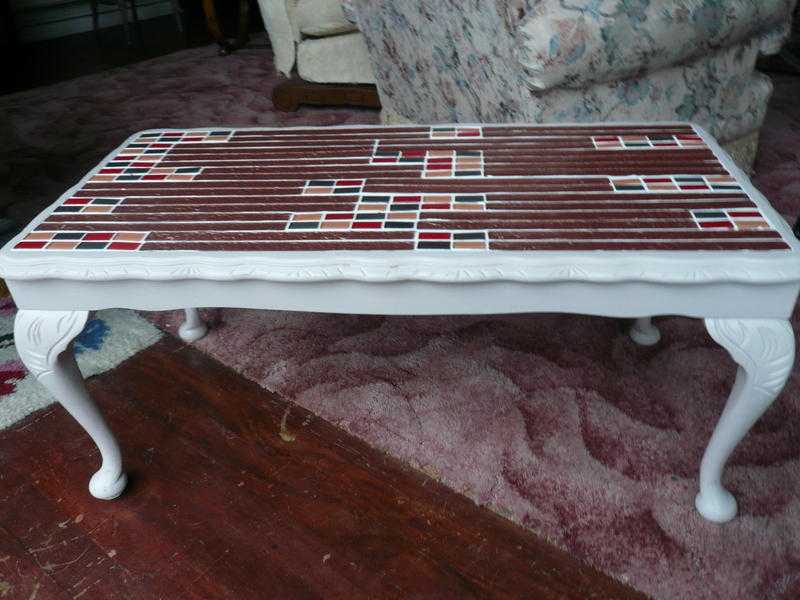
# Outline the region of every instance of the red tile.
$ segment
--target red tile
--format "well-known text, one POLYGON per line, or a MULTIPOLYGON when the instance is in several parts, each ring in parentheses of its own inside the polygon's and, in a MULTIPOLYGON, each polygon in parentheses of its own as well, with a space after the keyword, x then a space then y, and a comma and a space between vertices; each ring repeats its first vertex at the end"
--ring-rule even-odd
POLYGON ((82 242, 83 241, 104 241, 109 240, 113 237, 113 233, 88 233, 84 235, 82 242))
POLYGON ((140 247, 141 243, 125 242, 113 242, 107 246, 107 249, 112 250, 136 250, 140 247))
POLYGON ((359 222, 357 221, 352 224, 352 229, 379 229, 381 226, 381 222, 363 221, 359 222))
POLYGON ((450 233, 430 232, 419 232, 419 240, 450 240, 450 233))
POLYGON ((164 180, 166 177, 166 175, 145 175, 141 178, 144 180, 164 180))
POLYGON ((406 151, 403 151, 402 154, 405 157, 420 157, 425 155, 425 151, 421 150, 410 150, 406 151))
POLYGON ((121 173, 123 170, 123 168, 118 168, 114 167, 116 168, 104 168, 99 171, 100 174, 108 174, 121 173))
POLYGON ((15 249, 39 249, 44 247, 47 242, 43 241, 31 241, 27 242, 20 242, 15 245, 15 249))
POLYGON ((761 217, 762 215, 757 211, 732 211, 728 211, 729 216, 734 217, 761 217))
POLYGON ((346 220, 354 218, 354 213, 331 213, 326 215, 325 220, 346 220))
POLYGON ((362 185, 363 181, 361 180, 338 180, 336 185, 346 187, 354 186, 358 186, 362 185))
POLYGON ((396 203, 405 203, 420 202, 420 195, 399 195, 394 197, 393 202, 396 203))
POLYGON ((91 199, 77 198, 70 198, 64 202, 64 205, 84 205, 89 203, 91 199))
POLYGON ((160 143, 150 144, 150 148, 169 148, 173 145, 171 144, 160 143))

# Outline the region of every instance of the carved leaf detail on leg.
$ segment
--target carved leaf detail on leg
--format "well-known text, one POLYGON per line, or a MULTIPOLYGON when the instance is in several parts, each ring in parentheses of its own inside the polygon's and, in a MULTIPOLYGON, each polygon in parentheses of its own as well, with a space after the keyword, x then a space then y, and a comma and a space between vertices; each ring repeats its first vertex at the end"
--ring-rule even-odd
POLYGON ((83 330, 88 318, 88 311, 48 311, 20 310, 16 315, 14 327, 15 343, 19 352, 26 366, 37 379, 47 373, 52 372, 60 354, 66 350, 72 340, 83 330))
POLYGON ((783 387, 794 362, 794 337, 792 329, 788 321, 751 319, 747 320, 725 319, 707 319, 706 324, 711 337, 727 350, 736 362, 744 368, 751 380, 752 387, 767 394, 777 395, 783 387), (787 341, 791 341, 791 352, 787 346, 787 341))

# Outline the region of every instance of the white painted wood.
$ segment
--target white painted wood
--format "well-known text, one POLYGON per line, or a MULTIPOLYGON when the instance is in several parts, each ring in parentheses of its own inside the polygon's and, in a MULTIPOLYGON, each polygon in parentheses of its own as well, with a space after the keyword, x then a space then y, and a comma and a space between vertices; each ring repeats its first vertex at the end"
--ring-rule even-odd
MULTIPOLYGON (((788 321, 800 292, 800 244, 784 221, 708 134, 694 127, 789 247, 790 251, 609 251, 473 252, 445 253, 410 251, 254 252, 183 251, 111 252, 14 252, 8 250, 49 214, 47 210, 0 252, 0 271, 21 310, 16 333, 25 360, 36 368, 38 357, 55 349, 59 355, 82 326, 88 310, 117 307, 145 310, 169 310, 190 307, 230 307, 358 314, 417 315, 565 312, 637 319, 630 336, 639 343, 654 343, 658 336, 650 316, 680 315, 705 319, 713 338, 724 345, 741 366, 733 392, 703 459, 697 507, 704 517, 721 522, 734 517, 736 502, 721 485, 722 469, 732 450, 782 388, 794 358, 794 343, 788 321), (81 321, 68 327, 65 342, 59 333, 63 319, 81 321), (31 331, 52 330, 41 342, 31 331)), ((58 367, 39 368, 41 379, 93 436, 103 456, 103 466, 93 480, 92 494, 111 498, 125 487, 116 443, 82 387, 77 371, 58 360, 58 367)), ((206 333, 196 308, 188 308, 179 333, 184 340, 194 341, 206 333)), ((102 167, 102 163, 65 194, 71 195, 102 167)))
POLYGON ((189 343, 195 342, 205 336, 208 330, 206 325, 202 320, 196 308, 185 308, 185 320, 180 326, 178 332, 180 337, 184 342, 189 343))
POLYGON ((737 506, 735 498, 722 484, 721 479, 725 464, 734 449, 758 419, 768 408, 783 388, 793 366, 795 351, 794 335, 789 322, 784 320, 734 319, 706 319, 705 323, 711 336, 728 351, 739 366, 734 384, 729 398, 703 457, 700 470, 700 490, 695 502, 698 511, 707 519, 717 522, 725 522, 736 516, 737 506))
POLYGON ((643 315, 678 315, 701 318, 788 318, 800 290, 798 282, 767 285, 724 283, 684 285, 641 282, 597 283, 562 281, 531 283, 500 281, 454 282, 447 284, 410 280, 373 283, 343 280, 323 282, 279 282, 264 280, 213 281, 189 278, 173 281, 67 281, 53 278, 45 280, 6 280, 18 306, 35 309, 52 309, 56 298, 60 309, 89 310, 117 307, 141 310, 175 310, 194 305, 202 298, 202 307, 227 307, 355 314, 406 315, 476 314, 559 312, 635 319, 643 315))
POLYGON ((87 393, 71 347, 72 340, 82 331, 88 317, 88 311, 38 311, 21 309, 16 316, 14 330, 16 347, 21 359, 31 373, 41 382, 88 433, 99 449, 102 460, 101 468, 92 476, 89 485, 89 492, 97 498, 109 500, 118 497, 126 487, 127 479, 123 471, 119 446, 96 405, 87 393))
POLYGON ((633 341, 640 345, 649 346, 657 344, 660 340, 661 336, 659 329, 653 325, 651 317, 637 318, 629 330, 629 334, 633 341))

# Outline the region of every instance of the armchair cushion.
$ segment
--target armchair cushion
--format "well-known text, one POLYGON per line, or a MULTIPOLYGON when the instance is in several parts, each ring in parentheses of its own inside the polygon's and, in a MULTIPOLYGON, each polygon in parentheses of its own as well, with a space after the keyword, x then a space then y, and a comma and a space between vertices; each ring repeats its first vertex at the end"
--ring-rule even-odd
POLYGON ((322 37, 357 31, 357 27, 346 17, 342 9, 341 0, 298 0, 294 15, 297 27, 302 34, 310 36, 322 37))
MULTIPOLYGON (((545 90, 557 87, 581 88, 591 83, 617 80, 696 58, 711 50, 734 45, 748 39, 763 35, 769 38, 775 31, 784 32, 796 0, 573 0, 567 3, 560 0, 544 0, 534 4, 525 14, 516 33, 520 46, 520 60, 530 87, 535 90, 545 90)), ((776 45, 773 41, 763 49, 769 50, 776 45)))
POLYGON ((274 55, 275 66, 278 71, 286 76, 290 75, 295 63, 296 55, 295 45, 300 38, 300 34, 293 21, 293 14, 295 7, 295 0, 258 0, 261 15, 270 40, 274 55))

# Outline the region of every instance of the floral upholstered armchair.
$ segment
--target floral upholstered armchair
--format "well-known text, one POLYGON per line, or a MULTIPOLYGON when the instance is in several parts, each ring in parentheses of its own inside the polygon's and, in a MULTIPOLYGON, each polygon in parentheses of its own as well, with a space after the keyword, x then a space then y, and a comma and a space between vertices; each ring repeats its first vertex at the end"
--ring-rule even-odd
POLYGON ((556 122, 690 120, 702 125, 723 142, 742 166, 749 167, 754 158, 760 129, 772 87, 768 78, 754 71, 758 55, 777 52, 788 33, 795 0, 394 0, 350 0, 371 56, 386 121, 451 122, 556 122))

